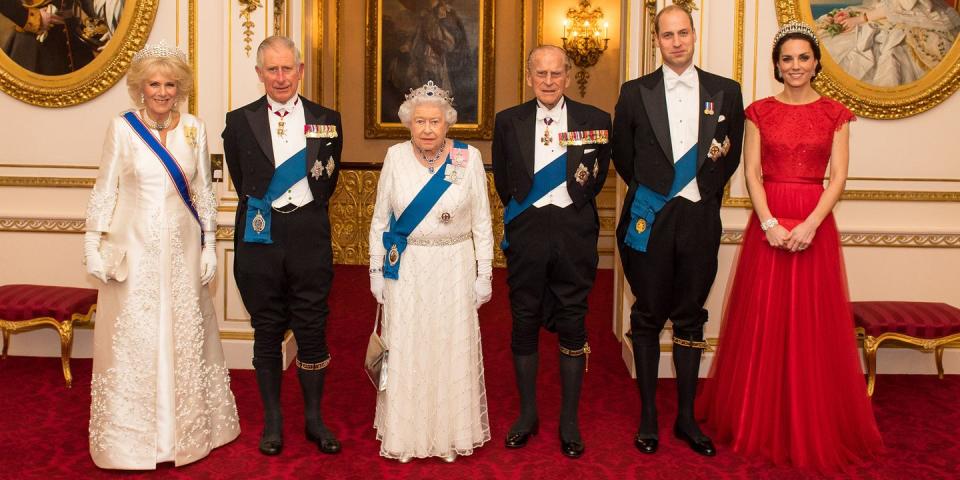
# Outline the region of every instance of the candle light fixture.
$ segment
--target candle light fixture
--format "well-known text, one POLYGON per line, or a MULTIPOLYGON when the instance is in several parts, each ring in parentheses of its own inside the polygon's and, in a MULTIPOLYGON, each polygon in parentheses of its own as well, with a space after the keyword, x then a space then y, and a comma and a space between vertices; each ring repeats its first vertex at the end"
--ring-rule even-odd
POLYGON ((586 86, 589 79, 589 73, 586 69, 595 65, 598 61, 601 54, 608 48, 608 22, 603 21, 603 14, 600 8, 592 8, 589 0, 580 0, 578 8, 569 8, 563 26, 562 44, 569 58, 580 70, 575 74, 581 97, 585 96, 586 86))

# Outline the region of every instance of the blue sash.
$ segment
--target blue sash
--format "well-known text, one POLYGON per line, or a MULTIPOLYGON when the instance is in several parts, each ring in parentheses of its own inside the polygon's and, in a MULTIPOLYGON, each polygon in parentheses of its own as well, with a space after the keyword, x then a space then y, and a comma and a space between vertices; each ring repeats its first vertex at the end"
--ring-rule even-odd
MULTIPOLYGON (((382 238, 384 247, 387 251, 387 257, 383 267, 384 278, 395 280, 399 278, 399 272, 401 256, 407 245, 407 237, 415 229, 450 186, 451 182, 445 180, 445 172, 448 165, 452 164, 449 153, 447 159, 413 199, 396 221, 391 220, 391 224, 388 231, 383 232, 382 238)), ((454 141, 453 148, 466 149, 467 145, 458 141, 454 141)))
MULTIPOLYGON (((122 115, 138 135, 158 158, 164 167, 176 188, 183 202, 197 222, 202 226, 198 213, 192 202, 188 180, 176 160, 166 148, 151 134, 143 123, 131 110, 122 115)), ((203 237, 201 231, 201 243, 203 237)))
POLYGON ((640 252, 646 252, 651 230, 657 213, 691 181, 696 177, 697 154, 698 150, 696 144, 675 163, 675 175, 671 189, 667 195, 662 195, 641 184, 637 189, 630 208, 631 221, 626 230, 624 243, 629 247, 640 252))
MULTIPOLYGON (((537 201, 564 182, 566 178, 566 173, 567 153, 565 152, 536 173, 533 178, 533 183, 529 192, 522 203, 517 202, 515 198, 511 198, 504 210, 504 227, 508 224, 515 218, 537 201)), ((505 228, 503 240, 500 245, 501 249, 505 251, 509 246, 505 228)))
POLYGON ((293 155, 276 169, 266 192, 262 198, 247 196, 247 205, 244 235, 244 242, 251 243, 272 244, 271 231, 272 203, 286 191, 306 176, 306 149, 304 148, 293 155))

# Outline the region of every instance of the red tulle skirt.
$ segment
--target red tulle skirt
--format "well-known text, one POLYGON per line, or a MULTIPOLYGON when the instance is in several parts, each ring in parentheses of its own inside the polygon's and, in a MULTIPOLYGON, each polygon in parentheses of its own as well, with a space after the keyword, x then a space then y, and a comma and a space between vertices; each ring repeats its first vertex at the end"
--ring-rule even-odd
MULTIPOLYGON (((809 248, 796 254, 770 247, 755 215, 749 221, 729 291, 718 348, 710 379, 706 380, 697 405, 698 416, 704 420, 718 442, 730 445, 737 453, 767 457, 775 464, 812 468, 824 472, 837 471, 875 455, 882 447, 859 360, 837 228, 832 214, 822 222, 809 248)), ((764 182, 770 211, 789 229, 804 219, 814 208, 824 190, 821 184, 764 182)))

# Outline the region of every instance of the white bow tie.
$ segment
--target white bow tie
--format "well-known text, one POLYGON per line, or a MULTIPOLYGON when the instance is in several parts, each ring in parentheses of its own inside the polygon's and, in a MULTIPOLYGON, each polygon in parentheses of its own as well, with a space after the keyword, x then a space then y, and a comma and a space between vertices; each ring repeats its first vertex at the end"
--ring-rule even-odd
POLYGON ((665 76, 665 86, 668 91, 672 91, 679 85, 683 85, 689 88, 693 88, 696 78, 696 71, 691 69, 678 76, 673 75, 665 76))

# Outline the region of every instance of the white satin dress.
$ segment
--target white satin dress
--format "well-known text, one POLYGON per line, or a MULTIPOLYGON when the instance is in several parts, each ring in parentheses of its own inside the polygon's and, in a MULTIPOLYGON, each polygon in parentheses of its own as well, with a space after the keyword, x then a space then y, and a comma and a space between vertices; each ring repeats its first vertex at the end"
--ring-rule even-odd
MULTIPOLYGON (((86 230, 104 232, 102 239, 125 251, 130 273, 124 283, 112 280, 100 287, 95 327, 89 448, 95 464, 104 469, 155 469, 157 463, 171 461, 180 466, 204 458, 210 450, 229 442, 239 435, 238 416, 218 332, 218 326, 208 288, 200 284, 201 227, 185 205, 164 166, 124 119, 118 115, 111 121, 104 144, 99 172, 87 209, 86 230)), ((205 126, 198 118, 182 112, 179 124, 167 134, 167 146, 190 183, 191 196, 205 231, 216 231, 216 200, 212 189, 205 126)))

